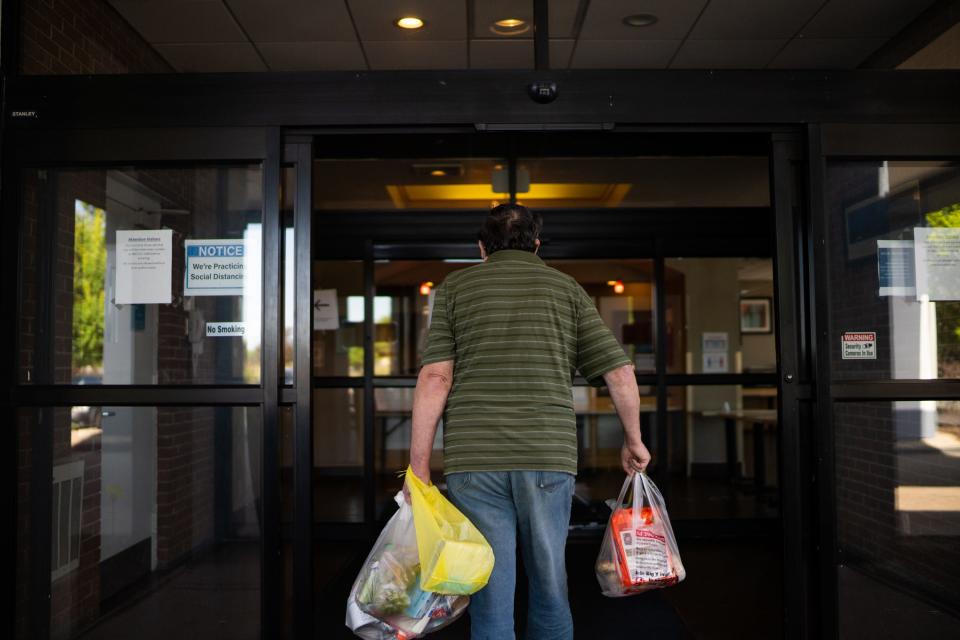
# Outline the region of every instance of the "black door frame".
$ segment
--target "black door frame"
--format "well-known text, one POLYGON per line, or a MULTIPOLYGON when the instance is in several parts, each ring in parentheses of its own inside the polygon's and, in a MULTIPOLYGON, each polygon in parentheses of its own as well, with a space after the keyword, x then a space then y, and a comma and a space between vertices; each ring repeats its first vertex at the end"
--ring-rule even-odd
POLYGON ((915 379, 833 381, 831 367, 831 344, 839 336, 833 327, 830 303, 829 217, 826 186, 828 162, 832 160, 960 160, 960 125, 919 123, 826 123, 807 125, 806 144, 809 209, 806 223, 808 264, 803 270, 808 280, 806 303, 812 305, 810 336, 811 372, 814 376, 813 390, 816 401, 811 408, 815 461, 811 469, 818 479, 814 491, 817 521, 811 543, 816 549, 815 565, 808 567, 810 582, 817 591, 808 590, 810 610, 816 612, 816 626, 808 631, 826 639, 838 638, 840 610, 838 568, 842 561, 837 524, 836 461, 834 422, 834 406, 843 403, 875 400, 960 400, 960 379, 919 380, 915 379))
MULTIPOLYGON (((259 385, 123 385, 77 386, 52 383, 52 377, 44 372, 28 384, 19 379, 19 357, 9 358, 2 374, 9 383, 7 401, 12 416, 21 408, 35 408, 41 419, 34 427, 31 454, 31 542, 34 548, 49 549, 51 533, 51 474, 52 448, 50 409, 75 405, 257 407, 261 410, 261 482, 260 591, 261 621, 260 636, 266 638, 274 637, 279 624, 281 588, 280 529, 266 523, 279 523, 279 469, 278 406, 280 306, 280 230, 279 210, 280 128, 219 129, 137 130, 124 132, 113 130, 90 130, 47 132, 6 132, 3 162, 3 210, 11 213, 3 240, 4 258, 3 292, 15 302, 4 324, 9 353, 19 354, 20 281, 20 177, 23 170, 123 166, 176 166, 183 163, 240 162, 259 163, 262 169, 262 293, 261 380, 259 385)), ((30 636, 42 640, 50 634, 50 553, 32 553, 30 577, 30 636)), ((11 486, 16 486, 17 429, 10 429, 13 457, 11 486)), ((10 616, 11 638, 14 634, 15 616, 10 616)), ((11 550, 16 558, 16 534, 11 550)))
MULTIPOLYGON (((549 221, 542 252, 545 258, 631 257, 653 259, 655 275, 663 279, 665 258, 675 256, 755 255, 758 242, 775 264, 778 372, 770 374, 665 374, 665 344, 657 345, 658 373, 637 375, 639 383, 656 387, 658 415, 667 415, 667 386, 763 383, 779 386, 781 495, 780 529, 783 541, 785 637, 804 637, 807 627, 805 578, 811 550, 803 547, 805 519, 804 496, 810 492, 801 479, 807 462, 800 449, 799 401, 810 401, 809 374, 800 367, 808 340, 804 334, 809 322, 796 314, 806 313, 799 265, 804 264, 804 247, 801 241, 804 185, 803 129, 786 127, 726 129, 721 127, 669 128, 645 127, 634 132, 553 134, 542 147, 520 136, 504 138, 457 129, 436 133, 424 129, 386 135, 357 128, 347 142, 317 130, 297 131, 294 139, 311 142, 318 159, 378 157, 461 157, 469 154, 511 158, 524 157, 531 146, 546 154, 611 157, 630 149, 666 156, 672 148, 677 155, 698 155, 739 142, 740 151, 766 157, 770 168, 770 206, 751 209, 542 210, 549 221), (678 215, 702 233, 697 235, 673 233, 678 215), (466 145, 436 143, 443 136, 470 138, 466 145), (721 143, 718 147, 704 141, 713 133, 721 143), (586 213, 593 222, 588 229, 581 220, 586 213)), ((312 215, 311 258, 364 260, 366 305, 371 308, 375 291, 373 269, 374 259, 421 259, 474 256, 475 248, 470 241, 482 216, 461 211, 317 211, 312 215)), ((374 432, 373 387, 413 385, 413 378, 372 378, 372 308, 367 309, 364 335, 367 358, 364 379, 313 378, 313 388, 360 387, 365 388, 365 420, 364 485, 366 526, 344 528, 371 536, 378 520, 374 514, 372 448, 374 432)), ((692 522, 686 528, 690 535, 716 535, 717 527, 705 522, 692 522)), ((311 263, 298 252, 297 273, 311 273, 311 263)), ((658 335, 665 341, 665 313, 657 313, 658 335)), ((298 291, 298 307, 308 304, 309 289, 298 291)), ((310 625, 308 612, 296 615, 300 624, 310 625)), ((309 456, 297 457, 298 464, 310 464, 309 456)), ((306 495, 313 487, 298 486, 296 490, 306 495)), ((298 536, 306 536, 309 525, 304 522, 298 536)), ((309 626, 299 628, 309 637, 309 626)), ((663 310, 663 298, 655 306, 663 310)))

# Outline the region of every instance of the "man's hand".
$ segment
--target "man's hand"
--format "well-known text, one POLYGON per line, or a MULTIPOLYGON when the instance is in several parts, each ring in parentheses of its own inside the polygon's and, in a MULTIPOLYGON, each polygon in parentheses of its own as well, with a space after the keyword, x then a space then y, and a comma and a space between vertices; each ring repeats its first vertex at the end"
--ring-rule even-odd
MULTIPOLYGON (((414 474, 429 487, 430 481, 430 470, 428 465, 427 467, 417 468, 411 467, 414 474)), ((407 504, 411 503, 410 491, 409 490, 408 485, 405 480, 403 487, 404 496, 407 504)))
POLYGON ((621 456, 622 465, 624 470, 628 475, 644 471, 651 460, 651 456, 645 445, 641 442, 630 443, 625 441, 622 447, 621 456))

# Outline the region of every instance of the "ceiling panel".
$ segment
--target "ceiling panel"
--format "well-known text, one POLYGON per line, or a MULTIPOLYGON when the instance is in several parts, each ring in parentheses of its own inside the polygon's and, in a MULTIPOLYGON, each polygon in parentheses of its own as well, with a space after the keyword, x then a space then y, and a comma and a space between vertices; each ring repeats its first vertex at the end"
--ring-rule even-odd
POLYGON ((511 36, 498 36, 502 38, 533 38, 533 0, 473 0, 473 37, 482 38, 498 37, 490 28, 495 21, 511 18, 525 20, 530 27, 525 33, 511 36))
POLYGON ((599 68, 606 69, 629 68, 665 68, 681 43, 681 40, 580 40, 577 45, 570 68, 599 68))
POLYGON ((145 2, 141 0, 111 0, 111 3, 124 18, 150 43, 164 43, 243 42, 247 39, 221 0, 191 1, 145 2))
POLYGON ((645 0, 638 2, 632 2, 628 0, 591 0, 580 35, 581 39, 592 40, 608 40, 612 41, 638 39, 661 40, 679 40, 685 38, 708 0, 645 0), (659 19, 654 25, 647 27, 631 27, 624 24, 623 20, 627 15, 640 14, 654 14, 659 19))
POLYGON ((570 65, 570 59, 573 52, 576 41, 571 39, 551 39, 549 44, 550 60, 550 69, 567 69, 570 65))
POLYGON ((670 68, 718 69, 726 68, 745 69, 764 69, 788 40, 784 39, 779 40, 687 40, 681 47, 670 68))
POLYGON ((354 21, 362 41, 413 41, 466 40, 466 2, 462 0, 398 0, 385 3, 381 0, 348 0, 354 21), (407 30, 396 27, 393 21, 406 16, 418 17, 425 21, 425 26, 417 30, 407 30))
POLYGON ((340 70, 366 70, 367 66, 358 42, 338 42, 324 41, 322 42, 273 43, 258 43, 257 46, 272 71, 317 71, 340 70))
POLYGON ((470 45, 470 69, 532 69, 534 65, 534 50, 533 41, 528 39, 517 39, 513 40, 471 40, 470 45))
POLYGON ((709 40, 736 39, 761 39, 768 40, 792 38, 823 4, 825 0, 712 0, 696 24, 689 38, 709 40))
POLYGON ((889 38, 896 34, 933 3, 933 0, 830 0, 804 29, 802 33, 805 38, 889 38))
POLYGON ((798 38, 791 41, 770 64, 770 68, 819 69, 851 69, 856 67, 868 56, 885 43, 886 39, 828 39, 798 38))
POLYGON ((364 46, 371 69, 380 70, 422 69, 462 69, 467 67, 467 57, 466 42, 441 41, 437 42, 365 42, 364 46))
POLYGON ((548 5, 548 14, 549 34, 550 38, 562 39, 575 37, 574 29, 578 9, 580 4, 580 0, 549 0, 548 5))
POLYGON ((214 44, 196 43, 187 44, 155 44, 155 49, 173 66, 180 72, 243 72, 266 71, 267 69, 253 47, 250 43, 218 43, 214 44))
POLYGON ((344 2, 319 2, 315 0, 227 0, 229 7, 254 42, 275 42, 355 41, 356 37, 344 2))

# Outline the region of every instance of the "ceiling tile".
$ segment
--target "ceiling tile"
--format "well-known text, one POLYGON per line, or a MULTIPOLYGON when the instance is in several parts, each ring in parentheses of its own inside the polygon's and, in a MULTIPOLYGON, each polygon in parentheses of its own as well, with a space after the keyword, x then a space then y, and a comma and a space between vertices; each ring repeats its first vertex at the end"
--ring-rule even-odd
POLYGON ((380 70, 421 69, 465 69, 467 64, 466 42, 441 41, 437 42, 387 42, 374 41, 363 43, 371 69, 380 70))
POLYGON ((194 1, 145 2, 141 0, 112 0, 111 3, 124 18, 150 43, 206 43, 247 42, 246 38, 234 19, 220 0, 194 1))
POLYGON ((495 21, 510 18, 520 19, 527 22, 529 30, 522 34, 510 36, 499 36, 504 39, 533 38, 533 0, 472 0, 473 14, 473 37, 482 38, 498 37, 490 28, 495 21))
POLYGON ((574 30, 577 13, 580 4, 580 0, 549 0, 548 5, 548 13, 549 35, 551 39, 559 39, 570 38, 575 36, 574 30))
POLYGON ((856 67, 867 57, 885 43, 886 39, 829 39, 797 38, 790 41, 771 63, 769 68, 814 69, 851 69, 856 67))
POLYGON ((791 39, 817 11, 823 4, 823 0, 711 0, 692 31, 690 38, 709 40, 734 39, 791 39))
POLYGON ((680 49, 675 59, 671 64, 671 68, 720 69, 724 68, 745 69, 764 69, 788 40, 687 40, 680 49))
POLYGON ((665 68, 680 44, 681 40, 581 40, 577 44, 571 64, 571 68, 600 68, 605 69, 628 68, 665 68))
POLYGON ((896 34, 933 3, 933 0, 830 0, 824 7, 803 30, 802 35, 806 38, 889 38, 896 34))
POLYGON ((346 6, 343 2, 319 2, 315 0, 226 0, 234 14, 253 41, 277 43, 290 42, 341 41, 355 41, 356 37, 346 6))
POLYGON ((466 3, 462 0, 398 0, 391 2, 385 7, 383 0, 348 0, 353 18, 362 41, 421 41, 466 40, 466 3), (407 30, 396 27, 393 21, 406 16, 418 17, 425 21, 425 26, 417 30, 407 30))
POLYGON ((251 44, 247 43, 190 43, 186 44, 155 44, 155 49, 173 66, 180 72, 246 72, 267 70, 251 44))
POLYGON ((622 0, 592 0, 589 5, 579 38, 589 40, 627 40, 638 39, 661 40, 679 40, 685 38, 708 0, 645 0, 641 2, 629 2, 622 0), (631 27, 624 24, 623 20, 627 15, 647 13, 657 16, 658 20, 654 25, 647 27, 631 27))
POLYGON ((550 69, 567 69, 570 65, 570 60, 574 47, 576 41, 571 39, 550 39, 550 69))
POLYGON ((270 43, 256 43, 258 48, 272 71, 317 71, 340 70, 366 70, 367 66, 358 42, 324 42, 270 43))
POLYGON ((518 39, 514 40, 471 40, 470 45, 470 69, 532 69, 534 65, 534 50, 533 41, 528 39, 524 40, 518 39))

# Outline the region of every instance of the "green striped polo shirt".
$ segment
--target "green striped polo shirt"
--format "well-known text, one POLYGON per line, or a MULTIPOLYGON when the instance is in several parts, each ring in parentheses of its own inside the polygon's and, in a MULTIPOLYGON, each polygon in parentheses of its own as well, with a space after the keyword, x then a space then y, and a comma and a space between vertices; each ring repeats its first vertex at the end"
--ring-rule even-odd
POLYGON ((454 376, 444 413, 444 458, 446 474, 467 471, 543 470, 577 473, 577 435, 571 383, 576 370, 593 386, 602 386, 604 373, 631 362, 602 320, 592 299, 573 278, 545 264, 534 253, 518 250, 500 250, 489 256, 486 262, 450 274, 436 290, 422 364, 454 360, 454 376))

